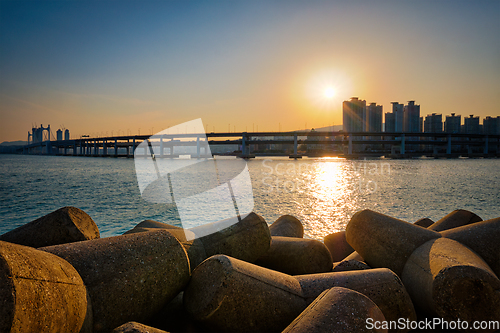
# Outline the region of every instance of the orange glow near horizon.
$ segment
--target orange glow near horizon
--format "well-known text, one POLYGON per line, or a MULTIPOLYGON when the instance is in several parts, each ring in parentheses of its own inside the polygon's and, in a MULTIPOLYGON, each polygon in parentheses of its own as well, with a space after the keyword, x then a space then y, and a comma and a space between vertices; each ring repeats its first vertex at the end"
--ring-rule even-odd
POLYGON ((0 141, 27 140, 27 134, 34 125, 50 125, 54 131, 61 127, 68 129, 73 139, 83 135, 106 136, 114 134, 154 134, 172 126, 200 118, 208 132, 291 131, 342 125, 342 103, 354 96, 383 106, 383 114, 391 110, 393 101, 404 103, 412 99, 421 106, 420 116, 436 113, 446 116, 453 112, 464 117, 473 113, 481 118, 500 115, 499 74, 497 26, 500 1, 463 2, 389 1, 370 1, 254 2, 248 1, 226 2, 149 2, 138 11, 138 1, 124 2, 65 2, 55 10, 51 2, 0 1, 0 9, 5 19, 0 20, 0 38, 0 141), (73 17, 72 21, 55 18, 73 17), (117 11, 122 15, 108 15, 117 11), (96 29, 101 26, 114 28, 96 29))

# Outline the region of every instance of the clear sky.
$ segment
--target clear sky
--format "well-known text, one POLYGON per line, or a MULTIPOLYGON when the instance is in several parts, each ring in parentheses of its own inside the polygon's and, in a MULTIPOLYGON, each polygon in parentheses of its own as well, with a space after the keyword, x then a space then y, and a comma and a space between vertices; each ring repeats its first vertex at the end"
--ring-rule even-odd
POLYGON ((68 0, 64 1, 0 1, 0 141, 25 140, 32 125, 50 124, 53 132, 63 125, 73 136, 110 134, 149 134, 200 117, 209 131, 269 131, 302 129, 342 123, 342 101, 354 96, 383 105, 385 113, 390 110, 392 100, 402 103, 412 100, 421 105, 421 116, 433 113, 490 116, 500 115, 500 0, 453 1, 383 1, 379 0, 329 1, 86 1, 68 0))

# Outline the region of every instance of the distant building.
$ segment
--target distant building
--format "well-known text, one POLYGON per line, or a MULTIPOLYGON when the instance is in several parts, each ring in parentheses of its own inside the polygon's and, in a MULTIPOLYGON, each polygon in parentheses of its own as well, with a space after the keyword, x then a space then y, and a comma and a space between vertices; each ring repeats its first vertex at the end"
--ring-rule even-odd
POLYGON ((455 113, 451 113, 451 116, 446 116, 446 119, 444 125, 444 132, 449 133, 460 133, 461 131, 461 117, 460 115, 456 116, 455 113))
POLYGON ((500 116, 494 117, 487 116, 483 121, 483 132, 484 134, 493 135, 500 135, 500 116))
POLYGON ((474 117, 472 114, 469 118, 465 117, 464 120, 464 124, 462 128, 462 132, 468 134, 480 134, 481 130, 479 122, 479 116, 474 117))
POLYGON ((65 129, 64 134, 64 140, 70 140, 70 133, 68 129, 65 129))
POLYGON ((395 114, 391 112, 387 112, 386 114, 385 112, 385 125, 384 132, 395 132, 395 114))
POLYGON ((404 116, 404 105, 397 102, 391 102, 392 106, 392 113, 385 113, 385 132, 403 132, 404 116))
POLYGON ((366 110, 366 122, 365 131, 370 132, 382 132, 382 123, 383 107, 380 105, 376 105, 376 103, 370 103, 366 110))
POLYGON ((427 115, 425 118, 423 131, 427 133, 439 133, 443 132, 443 127, 442 116, 443 115, 434 113, 430 115, 427 115))
POLYGON ((392 102, 393 108, 393 112, 395 115, 395 132, 401 132, 403 131, 404 117, 404 105, 397 102, 392 102))
POLYGON ((404 108, 403 131, 406 132, 416 133, 420 132, 420 105, 416 105, 414 101, 409 101, 407 105, 404 108))
POLYGON ((56 136, 58 141, 62 140, 62 134, 63 136, 62 132, 63 133, 61 129, 58 129, 56 132, 56 136))
POLYGON ((352 97, 350 101, 343 101, 343 128, 344 132, 362 132, 366 130, 366 100, 360 100, 356 97, 352 97))

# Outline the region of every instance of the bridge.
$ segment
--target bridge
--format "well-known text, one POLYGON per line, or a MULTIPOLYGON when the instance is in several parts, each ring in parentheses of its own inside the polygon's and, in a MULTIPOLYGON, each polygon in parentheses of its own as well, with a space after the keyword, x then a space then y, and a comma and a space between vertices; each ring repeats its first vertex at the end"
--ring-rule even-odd
POLYGON ((95 138, 83 137, 79 139, 36 142, 28 144, 21 149, 24 154, 107 157, 133 157, 139 145, 146 140, 150 148, 137 151, 138 155, 154 153, 156 158, 170 158, 179 156, 175 147, 192 147, 191 157, 205 157, 200 147, 207 144, 212 147, 232 145, 237 147, 236 151, 214 152, 211 147, 212 155, 233 155, 245 158, 251 158, 257 156, 288 156, 292 158, 300 158, 304 156, 337 156, 349 158, 376 157, 406 158, 422 156, 455 158, 460 157, 500 157, 500 135, 448 133, 407 133, 361 132, 354 133, 313 131, 296 131, 292 132, 239 132, 184 134, 146 135, 100 137, 95 138))

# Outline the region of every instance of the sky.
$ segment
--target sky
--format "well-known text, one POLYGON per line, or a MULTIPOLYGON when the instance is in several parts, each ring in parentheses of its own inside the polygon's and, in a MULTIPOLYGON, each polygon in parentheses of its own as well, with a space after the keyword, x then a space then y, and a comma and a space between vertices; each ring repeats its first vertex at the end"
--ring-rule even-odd
POLYGON ((406 104, 410 99, 420 105, 421 116, 433 113, 450 114, 477 115, 481 118, 500 115, 500 0, 457 1, 415 1, 354 0, 350 1, 227 1, 223 0, 201 1, 0 1, 0 141, 26 140, 30 127, 50 124, 53 134, 59 128, 69 128, 72 137, 135 134, 152 134, 190 120, 201 118, 207 131, 286 131, 342 124, 342 102, 354 96, 383 106, 384 113, 389 112, 393 101, 406 104))

